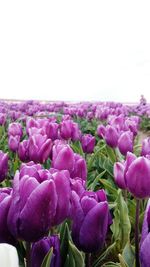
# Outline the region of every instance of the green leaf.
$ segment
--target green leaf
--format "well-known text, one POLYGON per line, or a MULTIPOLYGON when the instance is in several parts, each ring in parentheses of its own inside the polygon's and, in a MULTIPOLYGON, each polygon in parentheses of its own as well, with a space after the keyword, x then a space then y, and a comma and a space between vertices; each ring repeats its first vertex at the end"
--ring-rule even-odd
POLYGON ((115 241, 119 241, 120 246, 120 250, 124 249, 125 246, 130 239, 130 236, 131 226, 129 218, 128 209, 127 205, 122 195, 122 193, 120 189, 118 191, 118 196, 116 200, 116 204, 117 204, 114 211, 114 215, 113 224, 111 225, 111 229, 113 233, 113 240, 115 241))
POLYGON ((75 153, 77 153, 84 157, 84 154, 81 143, 79 142, 81 141, 74 141, 76 142, 72 142, 71 145, 71 146, 75 153))
MULTIPOLYGON (((117 254, 118 256, 119 250, 119 248, 118 241, 115 242, 108 247, 107 248, 99 257, 99 258, 95 260, 92 266, 92 267, 96 267, 103 266, 102 263, 103 265, 106 259, 108 262, 109 258, 111 261, 113 257, 114 258, 117 254)), ((117 259, 119 257, 116 257, 116 261, 117 259)))
POLYGON ((78 267, 84 267, 84 259, 81 252, 77 249, 75 245, 70 242, 72 241, 69 241, 69 250, 74 259, 75 263, 75 266, 78 267))
POLYGON ((88 164, 88 171, 90 171, 92 169, 94 162, 97 157, 99 158, 102 150, 105 149, 106 145, 105 144, 101 146, 91 155, 91 156, 89 160, 87 166, 88 164))
POLYGON ((72 256, 71 255, 67 255, 65 263, 63 266, 64 267, 71 267, 69 266, 75 267, 75 262, 72 256))
POLYGON ((106 263, 101 266, 102 267, 121 267, 119 263, 109 262, 106 263))
POLYGON ((128 267, 133 267, 134 265, 135 259, 135 255, 133 246, 130 246, 132 245, 128 242, 125 247, 123 251, 122 256, 126 263, 128 267))
POLYGON ((69 225, 65 222, 62 226, 60 232, 60 239, 61 241, 60 250, 62 262, 63 265, 65 263, 68 251, 69 245, 70 234, 68 226, 69 225))
POLYGON ((114 186, 109 180, 103 179, 99 179, 100 181, 103 185, 106 191, 107 190, 109 191, 107 192, 114 194, 116 197, 117 193, 117 188, 116 190, 114 186))
POLYGON ((89 189, 94 191, 98 183, 99 182, 101 177, 103 177, 103 175, 107 172, 105 170, 103 171, 99 174, 97 175, 93 182, 89 187, 89 189))
POLYGON ((106 170, 113 178, 113 164, 108 157, 107 157, 103 154, 101 153, 99 157, 99 167, 104 170, 106 170))
POLYGON ((118 255, 121 267, 129 267, 126 263, 121 254, 118 255))
POLYGON ((49 267, 51 262, 53 251, 53 246, 49 251, 44 258, 43 262, 42 263, 41 267, 49 267))
POLYGON ((116 158, 115 151, 112 149, 114 148, 112 148, 107 145, 106 148, 107 154, 112 163, 115 163, 116 162, 116 158))

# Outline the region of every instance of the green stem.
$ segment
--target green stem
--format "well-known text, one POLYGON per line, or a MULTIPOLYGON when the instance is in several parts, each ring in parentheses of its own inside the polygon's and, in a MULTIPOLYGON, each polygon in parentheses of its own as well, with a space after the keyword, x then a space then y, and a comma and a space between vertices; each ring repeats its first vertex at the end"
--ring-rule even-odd
POLYGON ((127 202, 127 190, 125 190, 127 189, 123 190, 123 194, 125 202, 127 202))
POLYGON ((91 267, 91 254, 90 253, 86 253, 85 256, 85 267, 91 267))
POLYGON ((138 199, 136 199, 136 210, 135 225, 135 255, 136 267, 140 267, 139 254, 139 221, 140 205, 140 200, 138 199))
POLYGON ((31 267, 31 256, 30 258, 31 254, 30 256, 31 252, 31 243, 30 242, 26 242, 26 267, 31 267))

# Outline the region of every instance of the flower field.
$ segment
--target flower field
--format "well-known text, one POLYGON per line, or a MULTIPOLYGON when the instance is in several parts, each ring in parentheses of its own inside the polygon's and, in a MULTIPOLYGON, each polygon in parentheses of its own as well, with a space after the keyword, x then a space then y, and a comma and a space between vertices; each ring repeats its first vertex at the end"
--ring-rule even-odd
POLYGON ((30 101, 22 102, 0 102, 0 243, 8 243, 16 248, 19 260, 19 266, 36 267, 120 267, 150 267, 150 167, 150 140, 149 136, 150 126, 150 105, 142 98, 140 103, 130 105, 111 102, 81 103, 47 102, 30 101))

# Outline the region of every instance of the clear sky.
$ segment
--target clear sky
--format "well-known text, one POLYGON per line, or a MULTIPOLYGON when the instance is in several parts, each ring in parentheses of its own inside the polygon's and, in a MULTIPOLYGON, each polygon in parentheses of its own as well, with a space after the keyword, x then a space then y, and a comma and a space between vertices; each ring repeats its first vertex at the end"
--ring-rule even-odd
POLYGON ((129 102, 135 102, 139 100, 141 94, 143 93, 150 103, 150 1, 114 0, 106 1, 94 0, 87 1, 77 0, 45 1, 34 0, 19 1, 13 0, 8 1, 0 1, 0 98, 62 100, 72 100, 76 101, 85 100, 111 100, 129 102))

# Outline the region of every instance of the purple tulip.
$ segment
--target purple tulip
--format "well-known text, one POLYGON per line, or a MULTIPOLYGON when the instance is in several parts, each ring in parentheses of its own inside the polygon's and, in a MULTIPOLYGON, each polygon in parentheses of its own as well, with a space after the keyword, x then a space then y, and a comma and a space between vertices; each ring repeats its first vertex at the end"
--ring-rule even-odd
POLYGON ((127 132, 123 132, 120 136, 118 140, 118 147, 121 153, 121 154, 126 155, 128 151, 129 152, 133 152, 133 133, 129 131, 125 131, 127 132))
POLYGON ((8 223, 8 227, 13 236, 17 238, 22 239, 29 242, 35 242, 47 234, 50 228, 51 224, 51 220, 54 216, 56 212, 57 201, 57 197, 55 184, 53 180, 47 180, 41 183, 38 182, 36 178, 26 175, 20 178, 18 171, 14 178, 12 197, 11 205, 8 213, 8 217, 7 221, 8 223))
POLYGON ((75 178, 78 177, 84 180, 86 180, 87 176, 87 168, 85 159, 80 155, 75 153, 74 154, 74 168, 72 172, 70 172, 70 173, 71 178, 75 178))
POLYGON ((85 154, 86 153, 92 153, 94 151, 95 141, 96 143, 95 137, 90 134, 86 134, 82 136, 81 140, 82 148, 85 154))
POLYGON ((140 257, 141 267, 149 267, 150 265, 149 266, 150 262, 150 253, 149 249, 150 245, 150 234, 149 232, 143 243, 140 250, 140 257))
POLYGON ((60 253, 60 241, 58 236, 56 235, 51 235, 53 236, 46 237, 42 239, 35 243, 33 243, 31 253, 31 259, 32 267, 41 267, 42 261, 43 263, 44 258, 50 249, 53 248, 53 252, 51 262, 50 267, 60 267, 60 260, 61 262, 60 253))
MULTIPOLYGON (((38 164, 35 164, 35 163, 31 161, 31 162, 26 163, 28 164, 21 164, 20 171, 20 178, 21 178, 26 175, 30 176, 28 177, 33 177, 37 179, 37 180, 40 184, 43 180, 43 178, 41 181, 40 172, 42 169, 43 171, 42 165, 38 164)), ((47 180, 47 177, 44 179, 47 180)))
POLYGON ((0 243, 7 243, 14 244, 15 241, 8 228, 7 224, 7 220, 8 212, 10 207, 11 201, 11 189, 9 188, 0 188, 0 243))
POLYGON ((150 137, 146 138, 145 138, 142 143, 142 148, 141 155, 143 156, 150 155, 150 137))
POLYGON ((35 163, 38 162, 43 163, 47 160, 50 155, 51 150, 52 146, 52 142, 51 139, 47 139, 47 137, 45 134, 44 136, 40 134, 36 134, 29 138, 29 157, 31 161, 32 159, 35 163))
POLYGON ((125 174, 125 181, 126 179, 126 174, 128 170, 128 169, 133 161, 138 157, 134 156, 136 155, 130 152, 127 152, 125 163, 125 172, 124 170, 125 174))
POLYGON ((113 148, 117 147, 119 136, 118 132, 115 127, 108 125, 106 127, 105 137, 104 137, 107 144, 108 145, 113 148))
POLYGON ((126 173, 126 183, 129 191, 137 198, 145 198, 150 197, 150 160, 144 157, 140 157, 136 159, 130 164, 130 165, 126 173))
POLYGON ((9 124, 8 131, 8 135, 11 136, 20 136, 20 138, 21 138, 23 134, 22 127, 20 123, 14 123, 16 122, 9 124))
POLYGON ((80 139, 81 135, 81 132, 77 123, 73 123, 72 128, 72 136, 71 137, 72 141, 76 141, 80 139))
POLYGON ((26 131, 28 135, 29 133, 29 129, 33 127, 34 127, 38 128, 38 124, 36 120, 32 118, 28 119, 27 118, 26 125, 26 131))
POLYGON ((0 113, 0 125, 4 125, 6 121, 6 114, 2 113, 0 113))
POLYGON ((85 195, 81 198, 77 195, 75 191, 72 191, 72 211, 73 209, 72 216, 73 221, 72 230, 72 235, 73 241, 78 248, 83 251, 86 252, 90 253, 95 252, 102 248, 105 240, 108 227, 109 219, 109 212, 108 205, 107 201, 101 202, 97 201, 97 199, 88 195, 85 195))
POLYGON ((104 125, 99 125, 97 129, 97 133, 100 138, 104 138, 105 136, 105 134, 106 130, 104 125))
POLYGON ((118 162, 117 161, 114 165, 114 176, 115 182, 119 188, 124 189, 128 188, 127 187, 125 182, 124 175, 125 168, 124 163, 118 162))
POLYGON ((56 212, 54 217, 52 221, 52 225, 57 225, 61 223, 69 216, 69 212, 71 195, 70 180, 70 176, 68 171, 61 171, 53 174, 54 183, 55 183, 57 197, 57 201, 56 212))
POLYGON ((21 165, 20 172, 16 173, 14 180, 12 198, 11 204, 8 216, 8 225, 11 232, 14 237, 22 239, 26 241, 33 242, 38 240, 48 233, 51 226, 57 225, 61 223, 69 216, 71 195, 70 176, 69 172, 67 170, 59 171, 52 172, 46 169, 44 169, 42 165, 29 162, 29 163, 21 165))
POLYGON ((73 170, 74 166, 74 154, 73 150, 68 146, 70 145, 55 145, 54 147, 53 145, 52 156, 52 167, 59 170, 69 170, 71 172, 73 170))
POLYGON ((140 244, 140 257, 141 267, 149 267, 150 257, 150 253, 149 249, 150 243, 150 212, 150 199, 147 204, 146 210, 145 212, 143 224, 142 228, 142 232, 140 244))
POLYGON ((18 155, 21 161, 28 161, 29 159, 29 149, 28 151, 29 145, 29 141, 28 140, 24 140, 20 143, 19 144, 18 151, 18 155))
POLYGON ((0 150, 0 182, 2 182, 5 178, 6 175, 8 171, 8 157, 7 153, 2 153, 4 152, 0 150))
POLYGON ((60 134, 62 138, 66 140, 71 139, 74 141, 79 139, 80 137, 80 131, 77 123, 75 123, 71 120, 66 120, 62 122, 61 121, 60 128, 60 134))
POLYGON ((80 178, 75 178, 77 179, 70 179, 71 186, 71 190, 76 192, 79 196, 80 198, 82 196, 85 191, 85 181, 84 180, 80 178))
POLYGON ((126 159, 124 162, 116 162, 114 165, 114 178, 115 182, 119 188, 123 189, 127 189, 126 176, 126 172, 127 174, 128 169, 133 161, 136 159, 136 156, 130 152, 127 152, 126 159))
POLYGON ((20 141, 20 136, 18 135, 12 136, 14 135, 10 135, 8 141, 8 145, 10 150, 14 152, 16 152, 18 149, 20 141))
POLYGON ((134 136, 136 136, 138 131, 138 126, 136 122, 135 121, 128 118, 125 123, 125 126, 132 132, 134 136))
POLYGON ((46 133, 44 128, 40 128, 32 127, 28 129, 28 135, 32 137, 32 136, 38 134, 43 135, 47 134, 46 133))
POLYGON ((48 137, 49 138, 54 141, 55 140, 58 138, 58 134, 59 124, 57 123, 52 122, 52 123, 47 124, 46 131, 46 133, 48 137))
POLYGON ((123 114, 118 115, 120 116, 112 116, 110 117, 109 115, 108 121, 110 124, 110 125, 114 126, 120 130, 124 130, 125 120, 125 118, 123 114))

